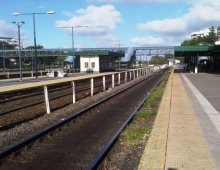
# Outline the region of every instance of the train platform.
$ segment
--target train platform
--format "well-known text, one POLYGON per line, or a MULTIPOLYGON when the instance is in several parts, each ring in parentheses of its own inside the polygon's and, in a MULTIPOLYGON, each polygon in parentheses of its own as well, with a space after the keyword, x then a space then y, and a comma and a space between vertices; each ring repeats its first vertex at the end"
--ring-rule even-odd
POLYGON ((220 170, 220 113, 220 103, 219 105, 220 97, 220 74, 215 74, 201 73, 197 74, 184 72, 182 68, 175 67, 171 74, 164 93, 152 131, 150 135, 140 162, 139 165, 138 170, 211 170, 220 170))
POLYGON ((61 77, 49 77, 45 75, 46 76, 38 76, 37 80, 36 77, 23 77, 22 80, 20 78, 4 79, 0 79, 0 93, 2 93, 15 90, 23 89, 31 87, 37 87, 45 85, 52 85, 57 83, 66 82, 84 79, 87 78, 89 78, 97 76, 101 76, 105 74, 112 74, 110 73, 73 73, 75 74, 71 73, 67 75, 69 76, 61 77))

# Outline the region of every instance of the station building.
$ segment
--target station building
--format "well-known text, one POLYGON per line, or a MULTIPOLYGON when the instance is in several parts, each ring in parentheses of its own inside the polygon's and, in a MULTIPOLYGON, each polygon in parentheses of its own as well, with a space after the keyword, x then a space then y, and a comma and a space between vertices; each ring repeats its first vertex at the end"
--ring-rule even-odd
MULTIPOLYGON (((126 56, 124 55, 126 54, 117 52, 109 51, 105 51, 75 51, 74 54, 74 69, 77 71, 78 70, 83 73, 97 73, 109 71, 115 71, 116 69, 116 60, 120 60, 120 58, 126 56)), ((67 57, 64 61, 64 69, 66 69, 70 71, 72 69, 73 58, 72 56, 73 52, 69 52, 67 57)))

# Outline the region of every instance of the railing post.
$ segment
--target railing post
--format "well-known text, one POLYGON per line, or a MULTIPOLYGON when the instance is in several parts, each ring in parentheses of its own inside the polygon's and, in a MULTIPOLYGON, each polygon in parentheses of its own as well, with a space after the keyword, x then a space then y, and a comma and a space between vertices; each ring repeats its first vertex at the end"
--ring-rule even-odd
POLYGON ((95 79, 91 78, 91 96, 95 95, 94 94, 94 80, 95 79))
POLYGON ((112 74, 112 88, 114 88, 114 74, 112 74))
POLYGON ((120 72, 118 75, 118 85, 120 85, 120 72))
POLYGON ((103 90, 104 92, 106 87, 105 86, 105 76, 103 76, 103 90))
POLYGON ((135 69, 133 72, 133 79, 135 79, 135 69))
POLYGON ((44 86, 44 91, 45 101, 47 114, 51 113, 50 112, 50 106, 49 99, 47 86, 44 86))
POLYGON ((71 83, 72 88, 73 102, 74 104, 76 102, 76 98, 75 87, 75 82, 73 80, 71 83))

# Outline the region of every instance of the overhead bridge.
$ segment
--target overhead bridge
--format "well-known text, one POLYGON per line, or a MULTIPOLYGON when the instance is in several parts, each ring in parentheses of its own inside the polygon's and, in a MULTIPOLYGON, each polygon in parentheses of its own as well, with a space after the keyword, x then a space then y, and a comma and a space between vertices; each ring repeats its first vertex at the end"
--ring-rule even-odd
MULTIPOLYGON (((174 46, 160 46, 158 47, 130 47, 110 48, 75 48, 74 51, 114 51, 112 52, 124 51, 125 55, 126 56, 122 58, 122 61, 130 61, 132 57, 140 56, 144 56, 163 55, 170 53, 170 54, 174 54, 174 46)), ((73 49, 71 48, 67 48, 63 49, 37 49, 37 56, 42 57, 61 56, 67 56, 70 51, 71 53, 73 49)), ((19 57, 19 51, 17 50, 0 50, 0 57, 6 56, 7 57, 15 57, 13 58, 19 57)), ((35 56, 35 52, 34 49, 22 49, 21 52, 21 56, 24 57, 31 57, 35 56)))

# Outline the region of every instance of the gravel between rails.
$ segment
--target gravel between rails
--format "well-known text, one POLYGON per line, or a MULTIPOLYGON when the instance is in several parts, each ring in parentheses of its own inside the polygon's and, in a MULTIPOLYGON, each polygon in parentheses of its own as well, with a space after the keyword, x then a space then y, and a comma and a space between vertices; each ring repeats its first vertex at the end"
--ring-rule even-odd
POLYGON ((1 151, 10 146, 18 142, 43 129, 67 117, 96 102, 111 95, 118 91, 119 91, 132 84, 136 83, 136 82, 149 76, 150 75, 144 75, 126 83, 127 84, 121 84, 118 86, 113 87, 115 88, 110 88, 104 92, 101 92, 93 96, 91 96, 76 102, 75 104, 71 104, 66 107, 53 112, 49 114, 45 114, 44 116, 38 118, 22 124, 8 130, 2 131, 0 133, 0 151, 1 151))

